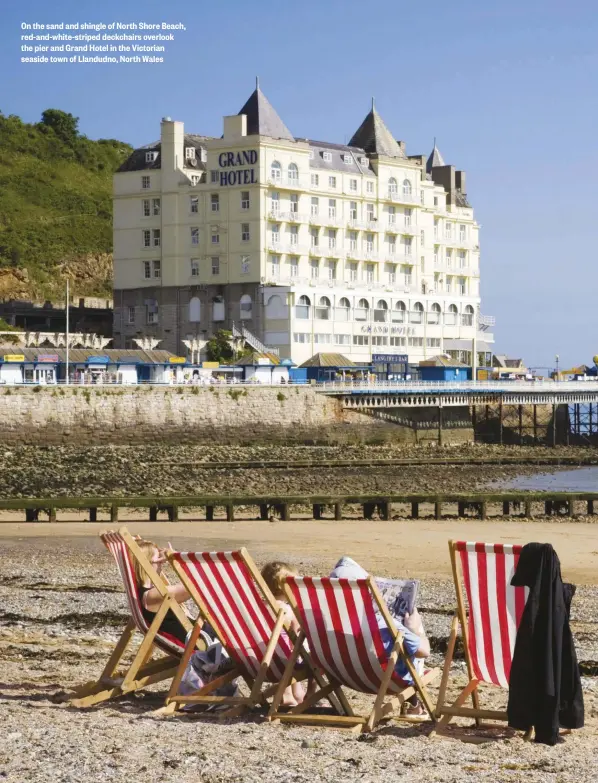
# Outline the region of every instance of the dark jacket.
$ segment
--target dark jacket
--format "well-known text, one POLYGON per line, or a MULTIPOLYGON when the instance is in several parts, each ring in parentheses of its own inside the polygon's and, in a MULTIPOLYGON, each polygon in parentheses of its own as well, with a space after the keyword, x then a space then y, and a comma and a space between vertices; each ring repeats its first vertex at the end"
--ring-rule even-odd
POLYGON ((562 584, 559 558, 550 544, 531 543, 523 547, 511 584, 515 586, 528 586, 530 591, 517 634, 509 684, 508 717, 510 726, 524 731, 535 726, 535 741, 551 745, 557 742, 559 726, 566 728, 581 728, 584 723, 584 705, 577 659, 569 624, 569 607, 576 587, 562 584))

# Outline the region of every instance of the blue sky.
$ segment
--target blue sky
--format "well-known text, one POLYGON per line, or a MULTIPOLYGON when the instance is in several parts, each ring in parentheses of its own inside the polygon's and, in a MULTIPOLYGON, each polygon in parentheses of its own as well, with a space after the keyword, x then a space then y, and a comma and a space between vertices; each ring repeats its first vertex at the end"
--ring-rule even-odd
POLYGON ((190 131, 219 135, 222 115, 236 113, 253 89, 256 74, 263 90, 295 135, 341 142, 348 140, 369 109, 371 97, 396 138, 405 139, 409 154, 429 153, 435 135, 445 161, 467 171, 469 196, 482 227, 482 312, 496 316, 496 350, 523 357, 532 366, 553 366, 557 352, 562 367, 590 360, 598 351, 596 321, 598 217, 595 213, 595 192, 598 179, 598 105, 595 97, 598 80, 598 14, 593 1, 475 0, 412 2, 326 0, 283 3, 270 0, 202 2, 117 0, 22 0, 0 10, 0 72, 11 75, 0 91, 0 110, 37 122, 43 108, 59 108, 79 116, 81 130, 89 136, 118 138, 136 145, 153 141, 159 134, 159 119, 166 114, 184 121, 190 131), (33 66, 19 64, 20 22, 85 21, 183 22, 187 26, 161 65, 126 65, 33 66))

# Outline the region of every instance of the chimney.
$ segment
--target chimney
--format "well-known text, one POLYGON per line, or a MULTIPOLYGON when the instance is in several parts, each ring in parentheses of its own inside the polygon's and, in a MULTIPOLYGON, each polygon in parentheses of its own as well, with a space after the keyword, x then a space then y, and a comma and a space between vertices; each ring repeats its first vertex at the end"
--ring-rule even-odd
POLYGON ((406 153, 406 142, 401 140, 396 140, 399 146, 403 153, 406 153))
POLYGON ((229 141, 237 141, 246 136, 247 136, 247 115, 243 114, 238 115, 224 116, 224 140, 229 141))
POLYGON ((184 165, 184 122, 173 121, 170 117, 164 117, 161 122, 161 156, 160 154, 163 187, 168 184, 173 185, 178 183, 179 175, 174 173, 182 169, 184 165))
POLYGON ((455 171, 455 181, 456 187, 462 194, 466 195, 467 191, 466 182, 466 173, 463 171, 455 171))

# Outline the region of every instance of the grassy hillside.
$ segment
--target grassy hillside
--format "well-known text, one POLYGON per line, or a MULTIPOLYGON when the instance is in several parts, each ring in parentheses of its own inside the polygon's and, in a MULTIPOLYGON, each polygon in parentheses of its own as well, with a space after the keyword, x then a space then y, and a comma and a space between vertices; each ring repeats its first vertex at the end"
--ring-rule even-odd
POLYGON ((39 124, 25 124, 16 116, 0 116, 0 299, 26 293, 34 298, 51 298, 62 295, 67 275, 73 282, 72 293, 80 295, 105 295, 111 293, 112 207, 112 174, 133 149, 128 145, 112 139, 93 141, 77 133, 77 118, 57 110, 46 110, 39 124))

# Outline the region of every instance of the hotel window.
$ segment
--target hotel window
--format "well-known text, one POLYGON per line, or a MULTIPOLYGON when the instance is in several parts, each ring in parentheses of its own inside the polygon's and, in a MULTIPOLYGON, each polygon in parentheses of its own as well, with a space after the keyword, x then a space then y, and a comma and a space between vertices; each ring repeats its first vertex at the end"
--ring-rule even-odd
POLYGON ((246 223, 242 223, 241 226, 241 241, 246 242, 250 240, 250 224, 246 223))
POLYGON ((409 338, 408 339, 408 345, 411 347, 423 347, 423 338, 421 337, 411 337, 409 338))
POLYGON ((252 300, 250 295, 246 294, 241 296, 239 305, 240 305, 239 312, 241 321, 242 320, 252 319, 252 300))
POLYGON ((436 348, 440 348, 441 344, 441 339, 439 338, 427 338, 426 343, 427 347, 436 348))
POLYGON ((438 240, 439 232, 439 219, 435 217, 434 222, 434 238, 438 240))
POLYGON ((366 234, 365 248, 367 252, 373 252, 374 248, 374 235, 370 233, 366 234))
POLYGON ((194 160, 195 158, 195 148, 190 147, 186 147, 188 148, 185 148, 185 159, 188 160, 194 160))
POLYGON ((374 183, 371 181, 367 181, 366 184, 366 193, 370 193, 370 194, 374 192, 374 183))
POLYGON ((353 282, 357 281, 358 275, 358 262, 351 261, 347 263, 346 268, 346 277, 349 282, 353 282))
POLYGON ((159 312, 157 303, 154 299, 151 304, 146 305, 146 319, 148 324, 157 324, 159 321, 159 312))
POLYGON ((406 319, 406 306, 403 301, 399 301, 395 303, 394 308, 392 312, 392 321, 396 323, 404 323, 406 319))
POLYGON ((328 202, 328 214, 329 218, 336 218, 336 200, 334 199, 329 199, 328 202))
MULTIPOLYGON (((305 344, 311 342, 311 337, 310 333, 293 333, 294 343, 305 344)), ((308 316, 304 316, 307 318, 308 316)), ((297 316, 300 317, 302 316, 297 316)))
POLYGON ((144 279, 151 279, 151 262, 149 261, 144 261, 143 263, 144 279))
POLYGON ((403 195, 406 196, 411 196, 412 194, 412 185, 410 180, 406 178, 403 182, 403 195))
POLYGON ((445 282, 445 287, 446 293, 451 293, 452 289, 452 278, 451 276, 447 276, 445 282))
POLYGON ((271 179, 276 182, 281 182, 281 164, 277 161, 273 161, 271 165, 271 179))
POLYGON ((372 222, 375 220, 375 216, 374 205, 370 203, 369 203, 367 204, 366 205, 366 217, 368 222, 372 222))
POLYGON ((311 186, 314 187, 318 187, 319 185, 319 175, 317 174, 311 174, 311 186))
POLYGON ((149 176, 142 176, 141 179, 141 185, 142 189, 150 189, 151 185, 151 181, 149 176))
POLYGON ((439 265, 440 261, 439 252, 440 249, 438 245, 434 245, 434 263, 435 265, 439 265))
POLYGON ((293 214, 298 214, 298 194, 291 194, 290 197, 290 213, 293 214))
POLYGON ((190 179, 193 186, 196 186, 200 181, 200 176, 198 175, 191 175, 190 179))
POLYGON ((311 248, 315 248, 319 246, 319 230, 316 228, 311 228, 310 230, 311 244, 311 248))
POLYGON ((336 334, 334 340, 336 345, 351 345, 351 335, 345 334, 336 334))
POLYGON ((440 324, 441 318, 441 306, 437 303, 433 303, 428 314, 427 319, 428 324, 440 324))
POLYGON ((195 196, 191 196, 190 199, 190 213, 198 213, 199 209, 198 210, 199 204, 199 197, 195 196))
POLYGON ((211 173, 211 183, 214 184, 218 183, 219 179, 219 174, 221 173, 217 170, 212 170, 211 173))
POLYGON ((314 159, 314 151, 315 150, 311 149, 309 151, 309 159, 312 160, 314 159))
POLYGON ((271 240, 272 244, 278 244, 280 241, 280 224, 272 224, 271 231, 271 240))
POLYGON ((462 295, 466 295, 467 292, 466 287, 466 278, 460 277, 458 279, 458 293, 462 295))
POLYGON ((299 179, 298 168, 295 163, 291 163, 288 167, 288 179, 289 183, 298 183, 299 179))
POLYGON ((314 343, 326 344, 330 344, 332 339, 332 335, 328 333, 329 334, 321 333, 315 333, 314 338, 314 343))
POLYGON ((199 245, 199 228, 197 227, 191 227, 190 230, 191 244, 196 246, 199 245))
POLYGON ((420 192, 420 201, 421 205, 425 205, 425 193, 422 189, 420 192))
POLYGON ((346 164, 350 164, 352 161, 352 156, 349 154, 343 154, 342 159, 343 157, 343 162, 346 164))
POLYGON ((316 217, 319 213, 319 198, 317 197, 311 197, 311 215, 316 217))
POLYGON ((390 346, 397 347, 404 347, 406 344, 406 338, 402 337, 392 337, 392 336, 389 338, 390 342, 390 346))
POLYGON ((337 265, 336 261, 332 260, 328 260, 326 263, 327 274, 328 280, 332 281, 336 280, 337 265))
POLYGON ((298 237, 299 227, 295 225, 289 226, 289 237, 290 245, 294 246, 298 246, 298 237))
POLYGON ((310 275, 313 280, 319 278, 319 261, 316 259, 311 259, 310 262, 310 275))
POLYGON ((466 251, 461 250, 460 252, 459 250, 459 267, 461 268, 465 268, 466 266, 466 251))
POLYGON ((161 262, 158 258, 158 260, 153 260, 153 277, 156 278, 160 278, 161 276, 161 262))
POLYGON ((159 216, 161 212, 161 202, 160 198, 156 198, 152 200, 152 212, 153 216, 159 216))
POLYGON ((127 323, 130 324, 134 324, 135 322, 135 308, 134 306, 131 306, 127 307, 127 323))
POLYGON ((384 346, 388 344, 388 339, 387 337, 377 336, 373 336, 372 339, 372 345, 384 346))
POLYGON ((390 178, 388 184, 388 188, 389 196, 391 197, 396 196, 397 192, 397 182, 395 178, 390 178))
POLYGON ((270 255, 270 271, 272 279, 278 279, 280 276, 280 255, 270 255))
POLYGON ((387 277, 387 282, 392 285, 396 283, 396 268, 397 268, 396 264, 386 264, 385 266, 387 277))
POLYGON ((434 206, 438 206, 438 198, 436 195, 434 198, 434 206))
POLYGON ((150 200, 145 198, 142 202, 142 211, 143 217, 150 217, 151 215, 151 207, 150 200))
POLYGON ((219 275, 220 271, 220 261, 219 257, 212 257, 211 260, 211 265, 212 275, 219 275))
POLYGON ((332 160, 332 156, 330 152, 323 152, 323 160, 327 162, 331 162, 332 160))
POLYGON ((328 245, 329 249, 335 249, 336 247, 336 239, 337 233, 335 229, 328 229, 328 245))
POLYGON ((368 158, 366 157, 361 157, 360 162, 362 166, 368 167, 369 163, 368 158))
POLYGON ((448 222, 445 225, 445 238, 450 239, 452 236, 452 223, 448 222))
POLYGON ((405 208, 404 213, 404 225, 409 228, 412 224, 412 216, 413 210, 410 208, 405 208))
POLYGON ((365 279, 367 283, 373 283, 375 279, 375 264, 366 264, 365 269, 365 279))
POLYGON ((357 232, 355 231, 350 231, 349 234, 349 250, 353 252, 357 250, 357 232))
POLYGON ((405 254, 407 255, 411 255, 412 253, 412 238, 410 237, 404 237, 404 242, 405 254))
POLYGON ((290 277, 298 277, 299 271, 299 258, 295 256, 289 259, 290 269, 290 277))
POLYGON ((353 345, 366 346, 370 345, 369 344, 369 337, 366 335, 353 335, 353 345))
POLYGON ((216 226, 212 226, 211 229, 211 244, 219 244, 220 239, 219 234, 219 228, 216 226))
POLYGON ((388 249, 388 253, 391 255, 395 255, 396 251, 396 236, 392 235, 388 235, 387 237, 388 249))
POLYGON ((357 191, 357 179, 350 179, 349 183, 349 187, 350 191, 355 192, 357 191))
POLYGON ((270 194, 271 202, 270 208, 272 213, 278 214, 280 210, 280 192, 273 192, 270 194))
POLYGON ((199 259, 191 259, 190 262, 190 269, 191 277, 199 277, 199 259))
POLYGON ((445 256, 446 265, 449 269, 452 265, 452 250, 448 248, 446 248, 446 258, 445 256))
POLYGON ((461 242, 467 241, 466 240, 466 226, 462 224, 459 229, 459 237, 461 242))
POLYGON ((395 225, 396 223, 396 209, 394 206, 390 206, 389 208, 388 206, 388 221, 389 225, 395 225))
POLYGON ((246 275, 250 273, 250 256, 246 255, 241 255, 241 274, 246 275))
POLYGON ((214 212, 219 212, 220 203, 219 200, 219 194, 211 194, 211 211, 214 212))
POLYGON ((349 213, 349 219, 352 221, 357 221, 357 217, 358 211, 357 206, 357 202, 353 201, 350 202, 349 213))
POLYGON ((147 230, 143 230, 143 247, 160 247, 161 241, 161 233, 159 229, 155 229, 151 231, 147 230))
POLYGON ((249 210, 250 206, 250 192, 248 191, 242 191, 241 194, 241 210, 249 210))
POLYGON ((406 286, 410 286, 412 283, 412 267, 409 265, 401 265, 401 273, 404 278, 404 282, 406 286))
POLYGON ((422 230, 420 233, 420 242, 422 247, 424 246, 425 242, 425 232, 422 230))
POLYGON ((336 176, 329 176, 328 181, 329 187, 332 188, 336 188, 337 183, 337 179, 336 176))

